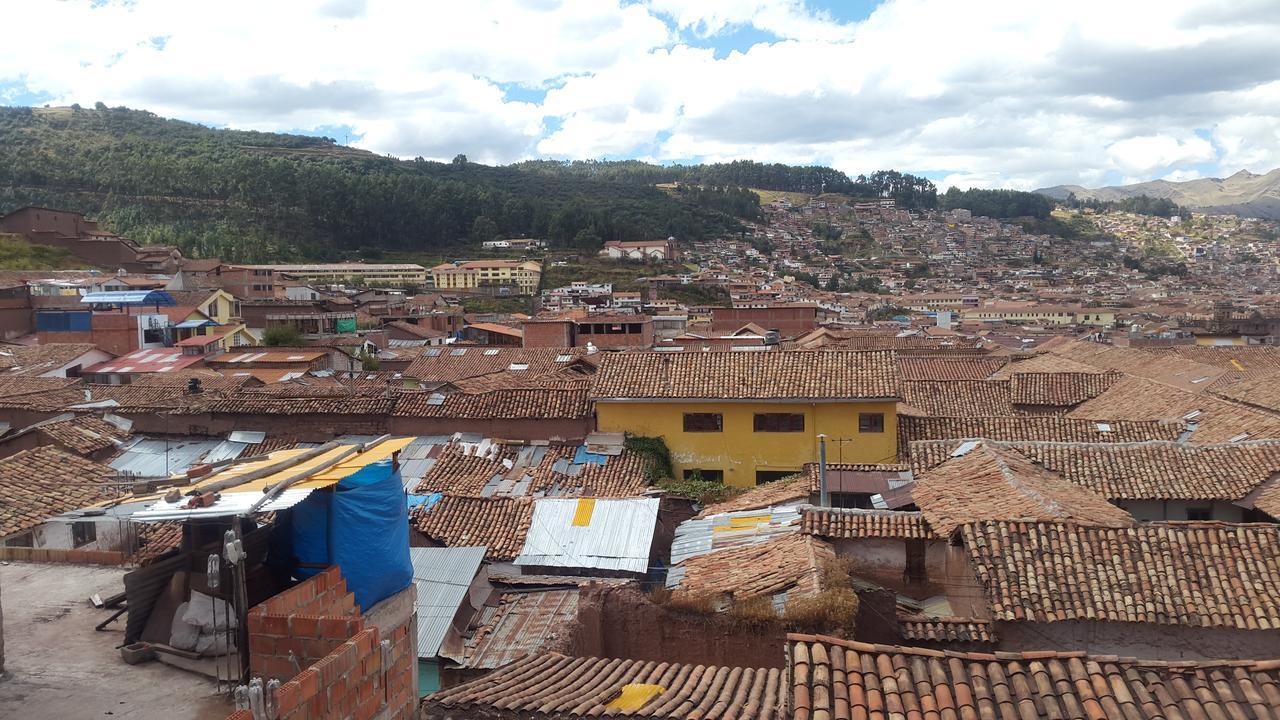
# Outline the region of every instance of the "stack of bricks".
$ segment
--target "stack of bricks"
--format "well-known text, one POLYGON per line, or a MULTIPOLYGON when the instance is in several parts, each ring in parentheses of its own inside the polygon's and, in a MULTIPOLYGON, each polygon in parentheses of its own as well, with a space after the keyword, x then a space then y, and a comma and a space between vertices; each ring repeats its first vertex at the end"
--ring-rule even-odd
POLYGON ((248 616, 250 671, 255 676, 288 680, 305 668, 330 654, 337 647, 364 629, 363 619, 337 567, 333 566, 302 583, 254 607, 248 616))
MULTIPOLYGON (((392 628, 384 628, 390 643, 385 658, 381 644, 384 632, 366 623, 337 567, 332 568, 251 609, 248 621, 251 674, 265 679, 278 678, 283 682, 276 692, 277 720, 331 719, 412 718, 417 710, 414 683, 417 664, 416 639, 411 632, 414 620, 411 615, 392 628)), ((250 710, 238 711, 227 720, 253 720, 250 710)))

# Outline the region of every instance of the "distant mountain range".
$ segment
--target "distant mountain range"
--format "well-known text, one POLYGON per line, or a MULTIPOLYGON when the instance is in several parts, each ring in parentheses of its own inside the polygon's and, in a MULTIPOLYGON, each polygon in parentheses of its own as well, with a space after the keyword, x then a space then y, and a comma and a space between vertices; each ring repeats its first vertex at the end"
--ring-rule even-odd
POLYGON ((1242 170, 1226 178, 1205 178, 1181 182, 1159 180, 1129 185, 1090 189, 1075 185, 1059 185, 1033 191, 1060 200, 1064 199, 1072 192, 1080 200, 1095 199, 1105 201, 1112 201, 1145 195, 1156 198, 1166 198, 1181 206, 1212 214, 1230 214, 1280 220, 1280 168, 1261 175, 1242 170))

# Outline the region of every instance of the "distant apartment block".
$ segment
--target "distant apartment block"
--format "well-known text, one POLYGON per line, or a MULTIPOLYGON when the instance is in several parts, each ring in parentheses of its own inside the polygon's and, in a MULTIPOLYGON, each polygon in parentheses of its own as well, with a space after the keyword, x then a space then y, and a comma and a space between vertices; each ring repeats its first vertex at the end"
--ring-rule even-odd
POLYGON ((500 239, 487 241, 483 241, 480 246, 484 249, 505 249, 524 250, 541 249, 547 247, 547 241, 542 239, 525 239, 500 239))
POLYGON ((534 261, 484 260, 446 263, 431 268, 431 274, 435 289, 442 291, 459 291, 480 294, 505 295, 532 295, 537 293, 542 271, 542 263, 534 261))
POLYGON ((420 265, 414 264, 337 263, 327 264, 285 264, 263 265, 237 265, 233 267, 250 271, 261 280, 260 285, 271 286, 273 277, 281 275, 312 281, 336 284, 346 283, 362 285, 379 284, 401 286, 424 286, 427 281, 427 269, 420 265))
POLYGON ((1116 324, 1114 309, 1048 305, 1018 305, 990 304, 980 307, 964 310, 961 315, 962 319, 989 322, 997 321, 1045 325, 1083 325, 1103 327, 1111 327, 1116 324))
POLYGON ((646 260, 674 260, 678 258, 677 243, 674 237, 670 237, 665 240, 639 241, 607 241, 599 252, 599 256, 615 259, 646 260))

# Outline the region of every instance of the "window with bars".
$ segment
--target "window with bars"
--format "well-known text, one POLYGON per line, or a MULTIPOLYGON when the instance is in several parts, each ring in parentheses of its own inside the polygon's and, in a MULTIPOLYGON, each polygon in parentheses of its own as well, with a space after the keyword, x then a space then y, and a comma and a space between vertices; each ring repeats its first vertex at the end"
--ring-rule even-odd
POLYGON ((797 413, 755 413, 754 418, 754 432, 803 432, 805 428, 805 418, 803 414, 797 413))

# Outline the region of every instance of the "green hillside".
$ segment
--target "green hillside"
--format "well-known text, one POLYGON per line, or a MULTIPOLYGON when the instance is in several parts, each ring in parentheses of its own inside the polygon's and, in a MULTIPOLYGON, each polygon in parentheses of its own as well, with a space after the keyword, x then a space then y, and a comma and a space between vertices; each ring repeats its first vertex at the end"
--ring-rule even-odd
POLYGON ((31 203, 90 213, 114 230, 145 243, 174 243, 193 256, 219 256, 238 261, 375 257, 382 251, 427 253, 497 236, 547 237, 560 246, 596 247, 604 240, 676 236, 692 240, 737 229, 740 218, 759 217, 757 197, 738 188, 693 188, 675 198, 651 186, 631 181, 517 167, 488 167, 458 159, 451 163, 403 161, 341 146, 325 138, 217 129, 161 118, 146 111, 98 108, 0 108, 0 213, 31 203))
POLYGON ((937 195, 929 181, 887 170, 854 180, 834 169, 738 161, 724 164, 661 166, 635 161, 531 161, 496 167, 467 162, 461 154, 451 163, 400 160, 338 145, 328 138, 218 129, 159 117, 149 112, 100 106, 96 108, 0 108, 0 213, 31 203, 79 211, 103 221, 107 227, 144 243, 175 244, 190 256, 246 261, 329 260, 360 257, 463 254, 479 241, 496 237, 546 237, 555 247, 593 249, 606 240, 631 240, 673 236, 690 241, 740 231, 742 220, 761 218, 759 195, 745 188, 804 193, 831 191, 896 198, 902 205, 932 207, 937 195), (659 189, 657 183, 678 183, 675 191, 659 189))

